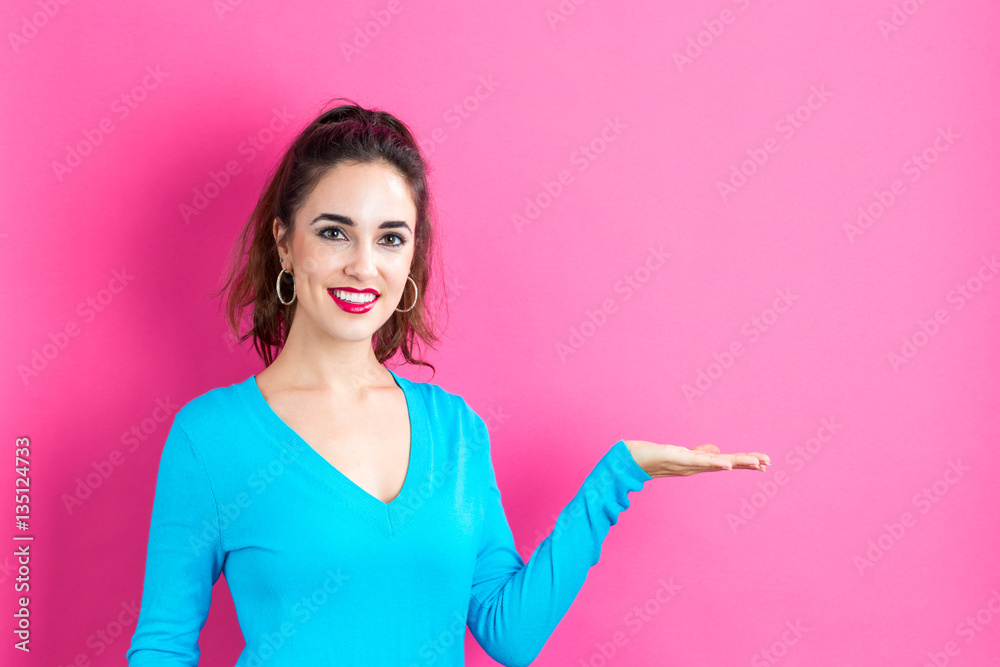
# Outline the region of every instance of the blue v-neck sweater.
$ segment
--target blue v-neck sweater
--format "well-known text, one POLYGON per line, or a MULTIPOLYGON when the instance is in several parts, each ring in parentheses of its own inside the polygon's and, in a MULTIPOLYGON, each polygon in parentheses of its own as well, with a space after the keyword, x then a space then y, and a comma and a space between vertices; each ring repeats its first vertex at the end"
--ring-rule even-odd
POLYGON ((635 461, 623 440, 614 444, 586 478, 576 495, 560 513, 555 527, 525 563, 516 550, 495 477, 486 425, 461 397, 431 383, 410 381, 390 371, 407 399, 411 440, 409 466, 400 494, 388 505, 363 490, 313 449, 270 408, 252 375, 241 383, 214 389, 189 401, 176 413, 161 455, 152 510, 140 615, 126 657, 129 665, 198 665, 198 636, 207 618, 214 583, 224 572, 246 644, 236 663, 237 667, 340 665, 411 667, 464 665, 465 626, 490 656, 502 665, 528 665, 534 660, 578 594, 610 528, 629 505, 627 494, 652 479, 635 461))

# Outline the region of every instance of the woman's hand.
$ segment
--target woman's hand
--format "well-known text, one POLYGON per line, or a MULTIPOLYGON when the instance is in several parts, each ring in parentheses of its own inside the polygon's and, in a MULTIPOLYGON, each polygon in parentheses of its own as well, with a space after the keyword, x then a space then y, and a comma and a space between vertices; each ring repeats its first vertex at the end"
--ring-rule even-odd
POLYGON ((626 445, 639 466, 652 477, 675 476, 685 476, 706 472, 738 468, 759 470, 764 471, 771 461, 767 455, 758 452, 731 454, 720 454, 719 448, 711 444, 700 445, 691 449, 681 446, 656 444, 651 442, 634 440, 624 440, 626 445))

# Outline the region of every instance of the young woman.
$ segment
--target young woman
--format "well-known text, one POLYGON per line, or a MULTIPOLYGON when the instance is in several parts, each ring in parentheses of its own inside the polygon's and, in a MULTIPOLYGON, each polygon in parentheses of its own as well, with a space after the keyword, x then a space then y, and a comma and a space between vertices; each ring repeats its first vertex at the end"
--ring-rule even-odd
POLYGON ((413 357, 413 340, 435 341, 425 297, 435 245, 425 162, 409 129, 392 115, 350 103, 326 111, 304 129, 284 155, 243 232, 226 286, 228 322, 241 341, 251 338, 266 367, 260 374, 194 398, 176 413, 161 456, 152 513, 140 615, 127 655, 128 665, 197 665, 199 633, 207 618, 214 582, 225 572, 246 644, 237 666, 386 665, 463 665, 465 626, 487 653, 503 665, 528 665, 535 658, 579 592, 609 530, 629 504, 628 495, 650 479, 737 468, 764 470, 770 459, 762 453, 721 454, 715 446, 686 447, 620 439, 607 451, 561 514, 556 527, 525 563, 515 548, 494 473, 487 427, 463 398, 431 383, 407 380, 382 365, 399 351, 409 363, 431 365, 413 357), (239 325, 248 310, 253 326, 240 337, 239 325))

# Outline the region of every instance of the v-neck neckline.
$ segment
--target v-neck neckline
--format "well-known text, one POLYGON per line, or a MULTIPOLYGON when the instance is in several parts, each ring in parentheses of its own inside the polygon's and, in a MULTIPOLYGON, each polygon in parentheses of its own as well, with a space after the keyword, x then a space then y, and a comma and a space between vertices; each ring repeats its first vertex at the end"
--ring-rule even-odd
POLYGON ((264 431, 271 435, 274 443, 291 451, 303 466, 325 483, 330 490, 368 517, 383 530, 393 535, 412 513, 412 499, 418 492, 417 488, 426 477, 425 471, 427 451, 425 416, 419 393, 406 378, 402 378, 390 369, 386 368, 402 391, 406 402, 410 434, 410 447, 408 467, 401 490, 393 500, 386 503, 362 488, 324 457, 307 442, 276 413, 264 397, 256 381, 256 375, 252 375, 243 382, 246 403, 264 431))

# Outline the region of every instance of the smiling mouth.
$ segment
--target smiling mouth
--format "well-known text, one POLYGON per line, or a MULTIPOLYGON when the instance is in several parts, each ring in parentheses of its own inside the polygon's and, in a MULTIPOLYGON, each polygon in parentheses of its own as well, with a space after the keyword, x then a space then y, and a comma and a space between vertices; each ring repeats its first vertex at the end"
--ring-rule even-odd
POLYGON ((373 302, 378 298, 378 295, 370 292, 359 293, 335 289, 329 289, 328 292, 336 298, 349 303, 359 305, 365 305, 373 302))

